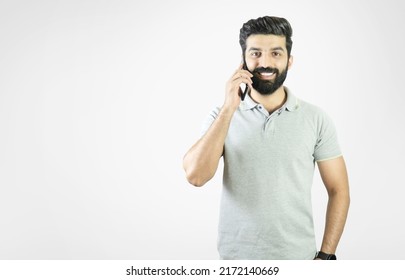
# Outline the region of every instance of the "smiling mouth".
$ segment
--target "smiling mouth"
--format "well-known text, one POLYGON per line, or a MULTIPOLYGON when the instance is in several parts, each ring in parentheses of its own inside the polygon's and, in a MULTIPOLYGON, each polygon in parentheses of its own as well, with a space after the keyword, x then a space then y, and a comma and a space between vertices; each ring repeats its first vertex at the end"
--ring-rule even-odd
POLYGON ((274 75, 275 77, 275 73, 273 72, 261 72, 263 73, 259 73, 259 75, 261 78, 268 79, 273 77, 274 75))

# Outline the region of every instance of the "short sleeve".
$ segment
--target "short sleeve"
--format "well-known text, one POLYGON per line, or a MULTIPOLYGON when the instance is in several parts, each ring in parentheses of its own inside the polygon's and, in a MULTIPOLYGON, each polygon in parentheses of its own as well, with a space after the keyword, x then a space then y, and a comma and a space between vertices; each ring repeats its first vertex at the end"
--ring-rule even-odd
POLYGON ((314 157, 315 161, 323 161, 331 159, 336 158, 342 155, 342 153, 339 145, 338 140, 336 129, 333 122, 329 116, 322 111, 318 117, 317 124, 317 139, 314 151, 314 157))
POLYGON ((208 130, 217 117, 219 113, 220 109, 219 107, 215 107, 208 115, 204 121, 201 128, 200 134, 201 138, 208 130))

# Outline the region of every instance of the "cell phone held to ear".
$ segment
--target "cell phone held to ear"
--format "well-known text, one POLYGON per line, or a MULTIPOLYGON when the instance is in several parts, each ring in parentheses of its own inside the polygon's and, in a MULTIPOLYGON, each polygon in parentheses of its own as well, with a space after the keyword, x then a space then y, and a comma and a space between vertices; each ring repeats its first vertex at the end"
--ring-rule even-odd
MULTIPOLYGON (((243 86, 242 84, 242 91, 241 100, 243 101, 245 97, 248 92, 249 88, 247 84, 244 84, 243 86), (244 86, 244 89, 243 87, 244 86)), ((245 60, 243 64, 243 69, 246 70, 248 70, 246 64, 245 60)))

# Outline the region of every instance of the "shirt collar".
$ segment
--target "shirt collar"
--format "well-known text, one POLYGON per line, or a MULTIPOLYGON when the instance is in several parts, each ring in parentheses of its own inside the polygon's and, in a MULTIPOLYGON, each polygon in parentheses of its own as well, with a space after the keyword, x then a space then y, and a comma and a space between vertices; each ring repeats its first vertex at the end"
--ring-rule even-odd
POLYGON ((286 105, 286 109, 291 112, 296 111, 299 107, 299 102, 298 98, 295 97, 290 90, 286 87, 284 87, 285 90, 287 94, 287 100, 285 104, 286 105))
MULTIPOLYGON (((285 104, 281 107, 286 109, 291 112, 296 110, 299 108, 299 104, 298 100, 291 92, 287 87, 284 87, 285 90, 287 95, 287 99, 285 103, 285 104)), ((256 103, 250 96, 249 94, 246 94, 244 101, 241 104, 241 109, 246 111, 254 108, 260 105, 261 104, 256 103)))

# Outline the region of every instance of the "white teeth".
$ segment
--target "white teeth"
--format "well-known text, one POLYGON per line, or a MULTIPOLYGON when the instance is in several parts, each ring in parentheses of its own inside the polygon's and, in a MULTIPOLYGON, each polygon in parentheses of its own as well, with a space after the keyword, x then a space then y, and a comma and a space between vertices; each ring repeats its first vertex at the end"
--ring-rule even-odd
POLYGON ((270 76, 274 74, 272 73, 261 73, 261 75, 266 76, 270 76))

